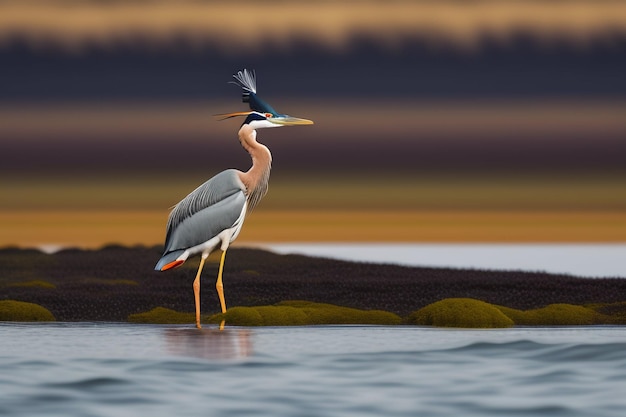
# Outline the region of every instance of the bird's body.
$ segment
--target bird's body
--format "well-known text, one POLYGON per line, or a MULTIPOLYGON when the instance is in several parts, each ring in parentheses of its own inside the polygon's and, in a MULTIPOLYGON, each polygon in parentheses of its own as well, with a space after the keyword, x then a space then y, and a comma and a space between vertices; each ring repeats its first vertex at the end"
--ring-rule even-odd
POLYGON ((243 224, 248 204, 245 186, 239 177, 240 171, 232 169, 218 174, 197 188, 182 200, 173 208, 168 221, 164 254, 157 264, 156 269, 161 270, 166 270, 182 264, 188 257, 203 253, 211 253, 220 245, 223 251, 237 236, 243 224))
POLYGON ((230 243, 238 236, 248 211, 254 209, 267 192, 271 167, 271 154, 268 148, 256 141, 256 131, 244 123, 239 132, 239 137, 243 147, 249 152, 252 158, 252 167, 247 172, 231 169, 219 173, 191 192, 172 209, 168 221, 164 254, 155 269, 166 270, 181 264, 190 256, 212 252, 219 246, 224 252, 230 243))
POLYGON ((249 102, 252 111, 228 114, 225 118, 236 116, 248 116, 240 129, 238 135, 242 146, 252 157, 252 167, 246 172, 230 169, 216 175, 190 193, 173 208, 168 219, 165 250, 155 269, 163 271, 179 266, 192 256, 201 254, 201 261, 194 283, 194 290, 196 306, 196 325, 200 328, 199 281, 205 259, 218 248, 223 250, 216 285, 223 313, 227 310, 223 294, 222 276, 225 254, 231 242, 235 240, 241 230, 247 213, 256 207, 267 191, 272 159, 269 149, 256 140, 256 128, 275 127, 286 125, 313 124, 305 119, 298 119, 279 114, 256 96, 256 81, 253 75, 245 70, 238 73, 235 78, 244 91, 244 102, 249 102))

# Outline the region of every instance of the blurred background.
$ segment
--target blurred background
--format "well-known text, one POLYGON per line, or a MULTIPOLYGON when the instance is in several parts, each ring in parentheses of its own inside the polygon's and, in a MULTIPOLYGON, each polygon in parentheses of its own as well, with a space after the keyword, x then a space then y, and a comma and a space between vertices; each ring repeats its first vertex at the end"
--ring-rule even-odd
POLYGON ((281 112, 314 120, 315 126, 260 131, 259 138, 272 149, 274 160, 269 194, 248 220, 237 243, 314 241, 363 242, 626 242, 626 2, 603 0, 517 1, 513 0, 433 1, 321 0, 317 1, 101 0, 0 0, 0 246, 62 245, 96 247, 106 244, 162 244, 169 208, 206 179, 225 168, 247 169, 251 162, 235 136, 241 120, 215 121, 213 114, 245 110, 238 87, 228 83, 233 73, 243 68, 256 69, 259 95, 281 112))

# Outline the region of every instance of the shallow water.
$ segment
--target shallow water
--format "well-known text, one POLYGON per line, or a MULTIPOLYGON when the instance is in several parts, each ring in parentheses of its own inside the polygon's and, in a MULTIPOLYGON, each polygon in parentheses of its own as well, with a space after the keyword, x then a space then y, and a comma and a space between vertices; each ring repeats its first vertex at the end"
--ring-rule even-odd
POLYGON ((501 330, 455 330, 413 327, 345 326, 204 329, 200 331, 188 326, 71 323, 37 324, 0 323, 0 415, 13 416, 321 416, 467 416, 504 415, 529 416, 623 416, 626 405, 626 327, 520 328, 501 330))
POLYGON ((474 243, 464 244, 443 243, 439 244, 409 243, 385 244, 375 243, 285 243, 283 244, 259 244, 258 246, 283 254, 291 253, 332 258, 351 261, 398 264, 407 266, 474 269, 540 271, 559 274, 567 274, 584 277, 617 277, 626 278, 626 244, 621 243, 593 244, 512 244, 505 243, 489 244, 474 243))

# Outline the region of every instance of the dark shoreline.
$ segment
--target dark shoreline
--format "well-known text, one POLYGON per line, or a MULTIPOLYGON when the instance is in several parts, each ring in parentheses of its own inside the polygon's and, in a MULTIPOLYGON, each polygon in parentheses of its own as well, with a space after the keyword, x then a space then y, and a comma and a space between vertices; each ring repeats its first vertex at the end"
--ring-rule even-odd
MULTIPOLYGON (((233 248, 228 252, 224 275, 225 295, 229 307, 270 305, 286 300, 304 300, 369 310, 373 309, 389 311, 404 317, 429 304, 447 298, 473 298, 494 304, 522 310, 534 309, 557 303, 582 305, 626 302, 626 279, 612 278, 586 278, 537 272, 472 270, 408 267, 393 265, 358 263, 294 255, 279 255, 262 250, 233 248)), ((33 249, 0 248, 0 300, 16 300, 38 304, 50 310, 58 321, 126 321, 129 315, 148 311, 156 307, 163 307, 177 311, 190 312, 194 310, 192 283, 198 263, 196 259, 173 271, 155 272, 153 268, 161 253, 161 247, 136 247, 108 246, 98 250, 67 249, 50 255, 33 249)), ((202 292, 202 309, 205 314, 218 313, 219 305, 214 288, 217 264, 208 262, 203 273, 202 292)))

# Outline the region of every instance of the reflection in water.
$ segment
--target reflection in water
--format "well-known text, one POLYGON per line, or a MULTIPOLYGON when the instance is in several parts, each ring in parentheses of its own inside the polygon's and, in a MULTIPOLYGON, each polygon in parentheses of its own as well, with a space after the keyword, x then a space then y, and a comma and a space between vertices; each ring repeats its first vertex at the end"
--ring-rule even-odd
POLYGON ((252 354, 252 350, 251 331, 243 329, 195 329, 186 328, 182 329, 166 329, 164 333, 168 352, 174 355, 196 357, 215 360, 238 359, 247 357, 252 354))

